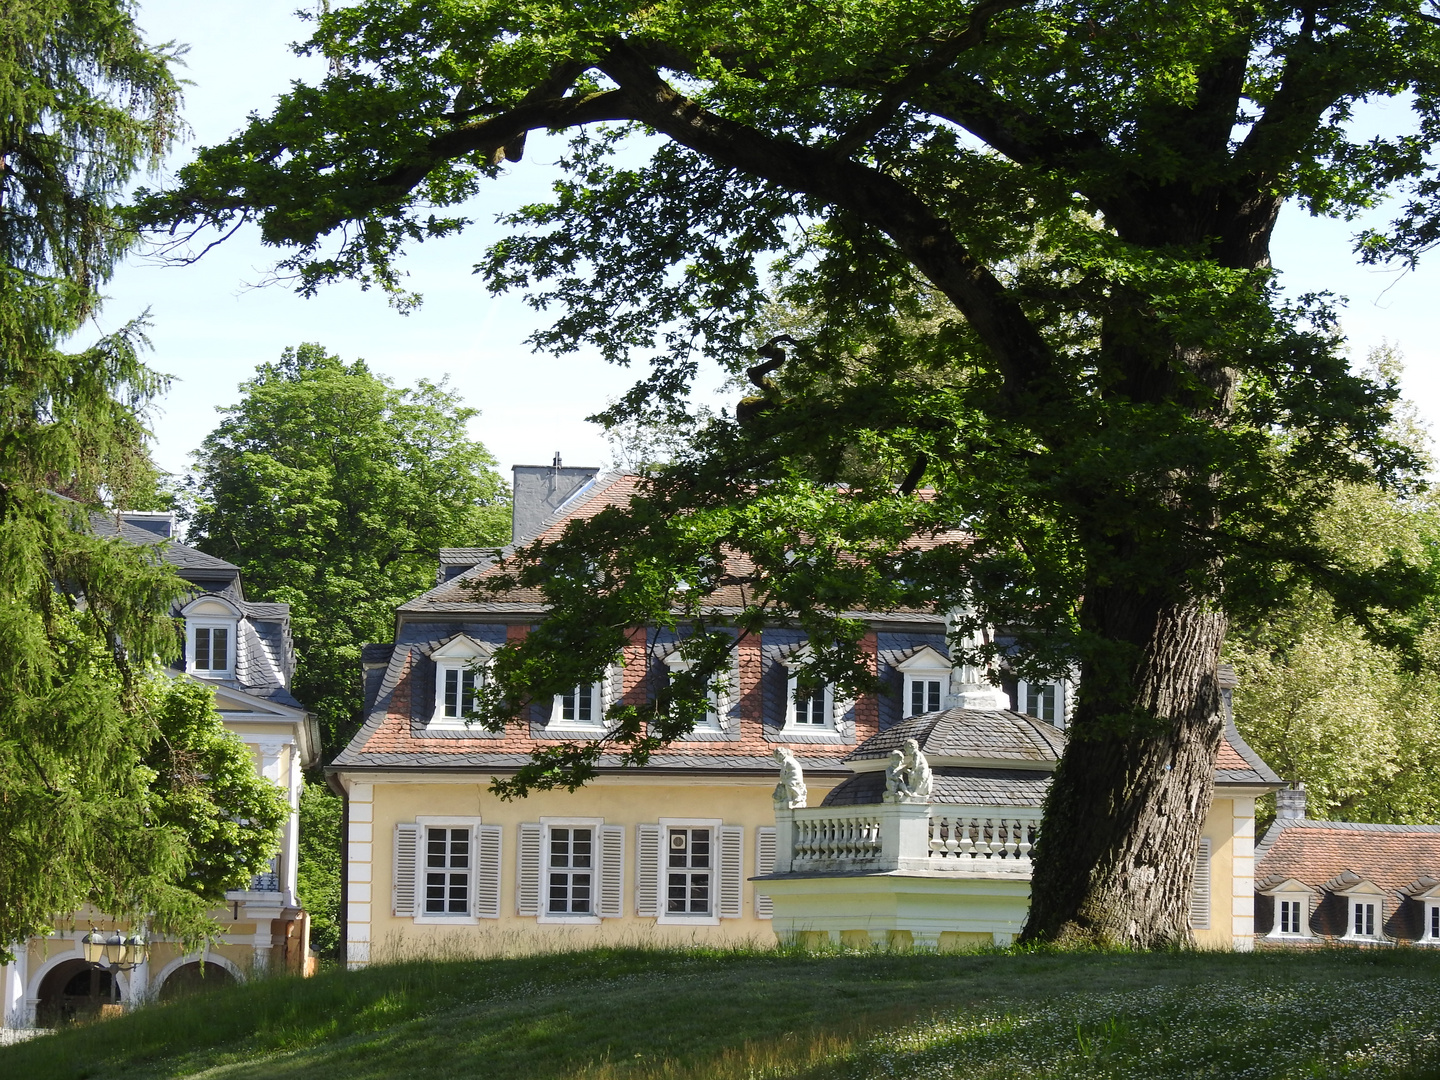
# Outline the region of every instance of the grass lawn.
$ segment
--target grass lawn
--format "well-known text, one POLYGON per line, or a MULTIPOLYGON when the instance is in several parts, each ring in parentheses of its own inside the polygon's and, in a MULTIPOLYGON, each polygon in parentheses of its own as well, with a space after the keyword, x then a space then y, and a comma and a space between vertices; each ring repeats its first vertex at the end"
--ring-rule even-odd
POLYGON ((607 949, 510 959, 412 962, 296 979, 259 981, 0 1049, 0 1077, 18 1079, 167 1077, 369 1080, 373 1078, 480 1077, 486 1080, 743 1078, 1100 1077, 1440 1077, 1440 950, 1387 949, 1250 954, 991 953, 950 955, 826 954, 756 951, 607 949))

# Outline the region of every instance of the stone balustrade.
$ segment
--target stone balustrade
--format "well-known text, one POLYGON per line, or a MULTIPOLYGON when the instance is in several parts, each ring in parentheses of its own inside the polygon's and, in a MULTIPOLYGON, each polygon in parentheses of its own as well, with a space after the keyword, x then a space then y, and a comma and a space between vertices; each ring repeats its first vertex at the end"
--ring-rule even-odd
POLYGON ((875 873, 900 870, 928 870, 961 873, 1007 873, 1030 878, 1032 852, 1042 815, 1039 808, 904 803, 840 807, 776 809, 777 855, 775 873, 875 873))

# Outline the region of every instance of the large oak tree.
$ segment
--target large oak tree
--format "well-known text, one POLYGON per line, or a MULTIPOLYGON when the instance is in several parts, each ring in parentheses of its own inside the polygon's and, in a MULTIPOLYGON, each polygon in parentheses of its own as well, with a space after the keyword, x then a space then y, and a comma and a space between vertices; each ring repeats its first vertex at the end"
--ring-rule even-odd
MULTIPOLYGON (((754 396, 654 479, 628 515, 603 515, 517 569, 547 590, 556 614, 520 648, 502 653, 486 716, 498 723, 524 700, 609 660, 632 624, 681 619, 699 628, 697 678, 720 668, 730 631, 790 620, 819 642, 815 671, 861 687, 851 611, 910 605, 963 610, 956 637, 992 624, 1016 627, 1020 669, 1036 674, 1079 666, 1082 688, 1038 848, 1028 937, 1160 944, 1185 939, 1189 875, 1222 728, 1216 666, 1228 618, 1278 605, 1300 583, 1320 588, 1376 635, 1415 579, 1400 562, 1354 565, 1316 530, 1315 515, 1339 479, 1401 482, 1415 462, 1383 434, 1393 387, 1349 373, 1323 301, 1282 299, 1270 267, 1270 234, 1285 204, 1342 217, 1395 190, 1412 196, 1390 234, 1365 238, 1367 257, 1415 259, 1437 235, 1427 157, 1437 121, 1436 16, 1419 0, 1325 4, 1033 0, 618 3, 614 0, 372 0, 327 12, 308 47, 332 61, 321 85, 297 85, 273 112, 183 170, 178 188, 143 200, 141 220, 189 234, 254 218, 306 290, 348 276, 403 294, 395 258, 404 245, 461 231, 465 220, 445 213, 522 155, 531 132, 571 132, 553 202, 524 209, 481 266, 493 288, 521 287, 560 317, 534 341, 557 351, 592 343, 611 361, 649 360, 651 374, 607 416, 613 421, 679 409, 701 356, 746 369, 775 286, 808 332, 762 348, 754 396), (1363 99, 1399 96, 1415 109, 1413 133, 1373 138, 1351 115, 1363 99)), ((613 738, 638 761, 694 713, 682 703, 663 717, 621 708, 613 738)), ((545 755, 505 790, 585 780, 598 746, 545 755)), ((980 643, 967 659, 993 662, 995 645, 980 643)))

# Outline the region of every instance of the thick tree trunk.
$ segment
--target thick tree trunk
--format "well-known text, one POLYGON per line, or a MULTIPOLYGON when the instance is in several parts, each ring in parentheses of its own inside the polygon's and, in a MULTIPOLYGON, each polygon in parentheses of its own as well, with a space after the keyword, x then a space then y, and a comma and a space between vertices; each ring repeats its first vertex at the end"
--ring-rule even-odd
POLYGON ((1129 701, 1107 691, 1105 672, 1088 670, 1090 692, 1082 691, 1066 752, 1057 770, 1047 802, 1044 829, 1037 845, 1030 914, 1022 939, 1157 948, 1191 940, 1188 921, 1195 852, 1212 796, 1214 759, 1224 730, 1216 666, 1225 630, 1224 615, 1200 605, 1170 606, 1142 614, 1134 600, 1110 589, 1085 601, 1097 623, 1126 621, 1134 631, 1137 614, 1150 626, 1134 671, 1129 701))

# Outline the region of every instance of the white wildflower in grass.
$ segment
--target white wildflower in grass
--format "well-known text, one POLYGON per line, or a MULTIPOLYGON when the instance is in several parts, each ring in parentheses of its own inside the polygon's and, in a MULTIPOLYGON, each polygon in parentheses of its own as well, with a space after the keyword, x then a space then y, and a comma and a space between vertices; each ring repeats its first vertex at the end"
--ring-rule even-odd
POLYGON ((1415 978, 1359 983, 1294 982, 1266 987, 1247 982, 1214 982, 1077 996, 1050 1003, 1017 1002, 978 1014, 938 1014, 928 1022, 875 1037, 860 1047, 837 1074, 857 1078, 997 1080, 1002 1077, 1164 1080, 1169 1077, 1253 1080, 1440 1076, 1440 986, 1415 978))

